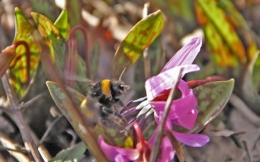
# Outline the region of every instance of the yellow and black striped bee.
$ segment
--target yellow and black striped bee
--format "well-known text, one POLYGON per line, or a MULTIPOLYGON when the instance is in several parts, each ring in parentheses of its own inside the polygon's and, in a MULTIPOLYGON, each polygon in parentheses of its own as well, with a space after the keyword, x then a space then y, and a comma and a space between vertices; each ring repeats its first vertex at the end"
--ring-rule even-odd
POLYGON ((118 81, 106 79, 103 80, 93 85, 90 89, 88 93, 88 97, 95 99, 100 103, 100 113, 101 117, 105 117, 108 115, 113 114, 119 117, 120 117, 120 113, 119 115, 115 110, 115 109, 117 106, 121 106, 123 107, 124 105, 120 99, 118 98, 121 96, 126 93, 126 91, 130 88, 127 84, 126 86, 122 81, 118 81))
POLYGON ((93 81, 76 77, 73 77, 73 80, 84 82, 88 82, 90 86, 87 93, 86 99, 81 103, 80 108, 81 110, 87 118, 87 119, 91 124, 95 125, 98 121, 98 119, 102 118, 102 123, 107 122, 105 123, 115 124, 115 121, 110 121, 108 120, 111 115, 115 116, 119 119, 122 119, 122 116, 117 111, 118 106, 124 107, 124 105, 120 98, 123 95, 130 89, 130 86, 126 85, 121 81, 122 73, 119 79, 120 80, 114 80, 106 79, 99 81, 101 82, 94 83, 93 81))

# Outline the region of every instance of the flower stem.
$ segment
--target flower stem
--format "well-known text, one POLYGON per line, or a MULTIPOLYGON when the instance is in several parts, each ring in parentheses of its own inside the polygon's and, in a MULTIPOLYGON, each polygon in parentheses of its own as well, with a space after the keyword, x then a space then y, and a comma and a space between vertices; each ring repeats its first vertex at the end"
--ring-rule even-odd
POLYGON ((157 133, 155 139, 154 143, 154 147, 153 147, 151 155, 150 162, 155 162, 158 160, 156 160, 158 156, 159 152, 159 147, 160 149, 161 142, 164 132, 163 133, 164 128, 167 118, 170 108, 171 105, 174 98, 176 94, 176 88, 179 82, 181 76, 182 70, 182 68, 180 68, 176 75, 177 77, 176 82, 174 82, 173 86, 167 99, 163 114, 163 116, 162 120, 159 124, 157 133))
POLYGON ((70 39, 72 38, 76 30, 81 30, 83 33, 85 40, 85 54, 86 70, 87 74, 86 75, 88 79, 91 79, 90 70, 89 58, 90 59, 88 52, 88 40, 87 33, 86 29, 82 26, 78 25, 78 26, 73 27, 70 33, 69 38, 70 39))
MULTIPOLYGON (((151 72, 150 59, 148 51, 148 48, 146 48, 143 53, 144 61, 144 69, 145 79, 148 79, 149 78, 151 73, 150 70, 151 72)), ((143 13, 143 18, 147 17, 148 13, 149 2, 147 2, 144 4, 143 13)))

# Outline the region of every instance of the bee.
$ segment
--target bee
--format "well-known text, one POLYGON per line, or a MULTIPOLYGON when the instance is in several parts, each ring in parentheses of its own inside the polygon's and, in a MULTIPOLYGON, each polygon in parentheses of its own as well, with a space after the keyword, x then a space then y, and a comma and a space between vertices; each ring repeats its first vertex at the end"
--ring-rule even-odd
POLYGON ((119 99, 119 97, 125 94, 130 87, 131 86, 126 85, 120 80, 117 81, 113 80, 105 79, 101 81, 92 86, 89 92, 89 94, 88 96, 97 100, 100 104, 100 113, 101 117, 105 117, 110 114, 113 114, 119 117, 121 115, 116 112, 115 111, 116 106, 119 106, 117 105, 124 107, 124 106, 123 102, 119 99))
POLYGON ((125 84, 124 83, 121 79, 122 75, 124 71, 123 71, 119 78, 119 80, 116 80, 104 79, 99 82, 95 83, 89 80, 80 79, 76 79, 74 80, 88 82, 90 83, 90 87, 87 93, 86 99, 82 102, 80 106, 81 110, 85 115, 90 123, 94 125, 98 122, 97 121, 98 117, 100 117, 102 122, 102 124, 116 126, 117 124, 109 119, 110 115, 115 116, 119 119, 122 119, 122 116, 116 111, 118 106, 124 107, 124 105, 120 98, 123 95, 130 89, 130 86, 125 84))

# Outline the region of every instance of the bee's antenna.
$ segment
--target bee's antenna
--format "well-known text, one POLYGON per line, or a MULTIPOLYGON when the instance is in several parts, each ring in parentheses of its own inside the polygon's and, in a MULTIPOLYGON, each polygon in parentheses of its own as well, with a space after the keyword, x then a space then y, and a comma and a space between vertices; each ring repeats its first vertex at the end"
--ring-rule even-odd
POLYGON ((126 67, 125 67, 122 72, 119 78, 119 81, 121 81, 123 75, 126 69, 126 67))

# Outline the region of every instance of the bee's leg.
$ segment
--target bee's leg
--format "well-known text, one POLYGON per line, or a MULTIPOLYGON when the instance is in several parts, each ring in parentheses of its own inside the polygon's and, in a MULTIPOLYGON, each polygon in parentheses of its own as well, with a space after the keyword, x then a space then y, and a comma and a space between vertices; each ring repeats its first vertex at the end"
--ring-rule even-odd
POLYGON ((120 113, 124 113, 123 112, 128 110, 128 106, 123 103, 120 99, 117 99, 117 103, 123 108, 120 110, 120 113))
POLYGON ((102 106, 100 106, 100 114, 102 117, 106 117, 110 115, 111 114, 113 114, 113 110, 112 110, 109 108, 102 106))
POLYGON ((108 116, 113 114, 114 115, 121 119, 122 119, 122 116, 118 113, 114 111, 110 108, 102 106, 100 106, 100 113, 103 118, 101 118, 102 123, 107 126, 113 129, 119 130, 123 130, 127 132, 127 131, 124 126, 123 126, 118 123, 104 118, 108 117, 108 116))

